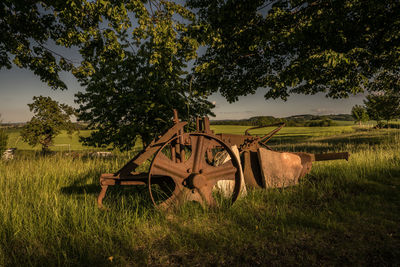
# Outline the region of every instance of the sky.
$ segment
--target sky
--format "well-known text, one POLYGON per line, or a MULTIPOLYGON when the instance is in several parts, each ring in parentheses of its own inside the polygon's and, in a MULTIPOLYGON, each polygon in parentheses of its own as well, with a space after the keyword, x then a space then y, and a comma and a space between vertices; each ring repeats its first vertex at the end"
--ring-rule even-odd
MULTIPOLYGON (((209 101, 215 102, 216 107, 213 110, 216 116, 210 119, 220 120, 227 119, 243 119, 261 115, 279 117, 285 117, 293 115, 308 114, 320 115, 335 114, 350 114, 351 108, 356 104, 363 104, 364 96, 360 95, 338 100, 327 98, 323 94, 311 95, 292 95, 288 101, 276 100, 264 100, 265 89, 260 89, 253 95, 244 96, 239 98, 237 102, 230 104, 219 94, 210 95, 209 101)), ((74 94, 84 90, 70 73, 63 73, 62 78, 66 83, 69 89, 64 91, 58 90, 54 91, 44 83, 37 77, 31 71, 15 67, 9 70, 5 69, 0 69, 0 109, 1 119, 4 123, 15 122, 24 122, 29 121, 32 116, 27 105, 33 102, 32 98, 39 95, 48 96, 61 103, 65 103, 75 107, 77 106, 74 102, 74 94)))

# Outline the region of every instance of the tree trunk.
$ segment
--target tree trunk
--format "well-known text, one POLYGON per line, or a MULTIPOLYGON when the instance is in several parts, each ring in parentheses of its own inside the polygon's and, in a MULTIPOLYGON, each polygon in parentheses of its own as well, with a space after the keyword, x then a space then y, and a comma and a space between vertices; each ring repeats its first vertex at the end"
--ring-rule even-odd
POLYGON ((50 151, 49 146, 51 145, 52 141, 52 136, 48 135, 50 136, 48 136, 41 142, 42 146, 42 153, 45 154, 49 153, 50 151))
POLYGON ((47 154, 50 150, 49 149, 49 145, 47 144, 42 144, 42 152, 43 154, 47 154))

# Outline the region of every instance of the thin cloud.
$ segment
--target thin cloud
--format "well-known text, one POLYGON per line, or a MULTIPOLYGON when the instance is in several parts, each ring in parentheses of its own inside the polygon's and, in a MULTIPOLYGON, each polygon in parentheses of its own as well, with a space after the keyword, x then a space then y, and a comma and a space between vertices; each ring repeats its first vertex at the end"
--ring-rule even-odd
POLYGON ((337 111, 333 109, 321 108, 314 108, 316 109, 312 109, 309 111, 313 114, 318 115, 327 115, 337 113, 337 111))
POLYGON ((249 110, 244 110, 246 111, 238 111, 222 112, 224 111, 219 112, 215 112, 216 116, 215 119, 219 120, 232 119, 234 120, 239 119, 246 119, 251 117, 257 115, 257 112, 249 110))

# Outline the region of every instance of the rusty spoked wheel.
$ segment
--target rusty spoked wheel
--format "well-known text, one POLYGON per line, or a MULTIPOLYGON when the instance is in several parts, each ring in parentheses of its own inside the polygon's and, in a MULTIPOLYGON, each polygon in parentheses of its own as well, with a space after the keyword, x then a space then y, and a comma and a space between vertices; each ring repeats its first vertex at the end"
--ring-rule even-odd
POLYGON ((187 133, 173 138, 163 145, 156 154, 151 164, 148 179, 149 190, 151 199, 155 206, 161 209, 170 209, 178 206, 188 201, 193 201, 198 202, 203 206, 209 206, 213 207, 218 206, 224 203, 232 204, 238 197, 240 189, 240 166, 238 160, 231 149, 219 139, 213 136, 201 133, 187 133), (218 194, 215 190, 215 186, 218 182, 225 180, 231 181, 230 184, 232 189, 229 194, 218 194), (223 161, 218 161, 216 156, 222 153, 230 156, 223 161))

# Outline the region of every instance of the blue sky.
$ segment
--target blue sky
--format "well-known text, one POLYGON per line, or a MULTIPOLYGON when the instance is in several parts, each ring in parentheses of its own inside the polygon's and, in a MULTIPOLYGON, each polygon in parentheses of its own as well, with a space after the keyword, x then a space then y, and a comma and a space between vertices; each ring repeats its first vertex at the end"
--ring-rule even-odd
MULTIPOLYGON (((253 116, 264 115, 279 117, 284 117, 292 115, 305 114, 325 115, 328 114, 350 113, 352 107, 356 104, 362 104, 364 97, 363 95, 354 96, 347 99, 336 100, 327 98, 322 94, 310 96, 304 95, 294 95, 290 97, 288 101, 276 100, 270 100, 266 101, 263 96, 265 92, 261 89, 255 94, 241 97, 238 102, 230 104, 219 94, 212 95, 209 100, 215 102, 216 108, 213 110, 216 115, 215 119, 239 119, 248 118, 253 116)), ((51 89, 30 71, 15 67, 10 70, 4 69, 0 70, 0 112, 3 122, 24 122, 29 120, 32 116, 28 108, 27 104, 32 102, 32 97, 40 95, 49 96, 60 102, 76 106, 74 103, 74 93, 84 90, 71 74, 64 73, 62 78, 66 82, 69 89, 65 91, 51 89)))

